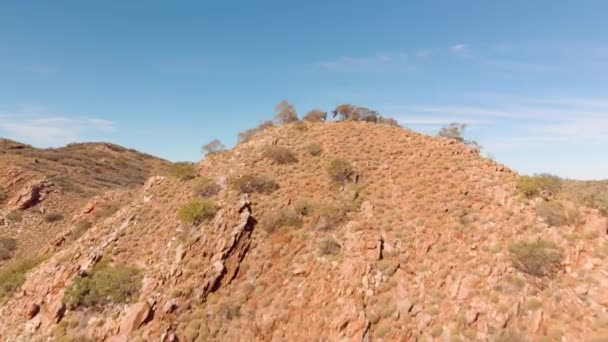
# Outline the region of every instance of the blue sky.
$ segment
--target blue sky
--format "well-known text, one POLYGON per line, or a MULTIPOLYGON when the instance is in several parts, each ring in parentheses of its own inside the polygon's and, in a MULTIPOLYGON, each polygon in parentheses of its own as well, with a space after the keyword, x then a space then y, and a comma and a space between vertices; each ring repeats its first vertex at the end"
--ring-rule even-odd
POLYGON ((107 140, 174 160, 199 160, 201 145, 217 137, 228 145, 235 144, 237 133, 273 116, 274 105, 286 98, 302 113, 314 108, 331 109, 344 102, 371 107, 413 129, 433 134, 443 125, 455 120, 469 123, 468 137, 479 141, 494 158, 523 173, 550 171, 562 176, 586 179, 608 177, 608 1, 427 1, 282 1, 1 1, 0 6, 0 135, 40 146, 58 146, 72 141, 107 140))

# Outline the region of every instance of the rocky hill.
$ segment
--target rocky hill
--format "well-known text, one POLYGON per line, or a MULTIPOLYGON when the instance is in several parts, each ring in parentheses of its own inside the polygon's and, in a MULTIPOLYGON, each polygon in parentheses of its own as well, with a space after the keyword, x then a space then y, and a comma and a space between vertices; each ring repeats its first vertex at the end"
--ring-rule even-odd
POLYGON ((118 206, 121 193, 140 187, 150 176, 167 172, 170 163, 166 161, 132 150, 108 143, 92 143, 72 144, 65 147, 52 149, 40 149, 6 139, 0 139, 0 240, 15 245, 8 249, 0 247, 0 264, 12 256, 27 255, 50 246, 58 247, 66 241, 66 234, 71 234, 75 225, 82 231, 91 225, 94 221, 74 221, 87 202, 92 202, 83 210, 97 213, 101 216, 108 215, 118 206))
POLYGON ((516 173, 479 155, 475 149, 450 139, 431 137, 388 124, 359 122, 298 123, 263 130, 230 150, 211 154, 198 164, 197 178, 151 177, 142 187, 122 195, 116 210, 99 216, 87 208, 78 212, 78 220, 93 223, 75 241, 51 255, 7 265, 0 275, 0 292, 4 297, 0 312, 0 338, 6 341, 44 340, 79 341, 97 340, 116 341, 392 341, 396 340, 479 341, 584 341, 608 337, 608 265, 607 220, 598 209, 588 209, 565 199, 554 199, 530 186, 526 190, 516 173))

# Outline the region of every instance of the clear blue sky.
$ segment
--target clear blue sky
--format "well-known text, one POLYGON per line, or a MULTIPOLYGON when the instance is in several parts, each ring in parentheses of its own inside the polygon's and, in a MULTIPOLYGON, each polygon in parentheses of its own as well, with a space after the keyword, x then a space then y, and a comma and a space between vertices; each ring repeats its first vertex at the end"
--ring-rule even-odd
POLYGON ((329 110, 344 102, 371 107, 413 129, 433 134, 450 120, 470 123, 469 137, 478 140, 497 160, 523 173, 550 171, 566 177, 608 179, 608 1, 484 1, 165 1, 4 1, 0 2, 0 135, 40 146, 57 146, 71 141, 108 140, 173 160, 199 160, 201 145, 217 137, 229 145, 234 144, 237 133, 272 116, 275 103, 288 98, 301 113, 316 107, 329 110))

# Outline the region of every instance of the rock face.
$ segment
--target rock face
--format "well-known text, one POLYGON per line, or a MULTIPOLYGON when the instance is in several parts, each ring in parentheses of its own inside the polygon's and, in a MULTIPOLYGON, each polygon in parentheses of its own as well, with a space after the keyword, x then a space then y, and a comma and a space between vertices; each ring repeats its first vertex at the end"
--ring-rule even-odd
POLYGON ((21 193, 18 194, 11 205, 13 210, 25 210, 44 201, 45 199, 52 190, 53 183, 47 180, 39 180, 31 183, 24 188, 21 193))
MULTIPOLYGON (((65 222, 73 229, 79 222, 91 220, 91 226, 78 234, 68 234, 46 259, 25 274, 23 283, 0 304, 0 341, 84 339, 103 341, 391 341, 437 340, 487 341, 506 336, 514 340, 546 340, 585 341, 605 333, 605 312, 608 307, 608 273, 604 233, 606 218, 597 211, 582 209, 579 223, 552 228, 539 219, 535 205, 514 192, 515 175, 505 167, 480 157, 476 152, 457 143, 390 126, 355 122, 286 125, 264 132, 233 149, 206 157, 198 166, 199 174, 216 182, 222 190, 210 198, 219 208, 214 217, 194 225, 181 222, 176 212, 195 197, 193 189, 201 179, 181 181, 172 178, 152 177, 138 190, 107 192, 82 203, 65 222), (75 277, 87 277, 104 265, 128 265, 141 271, 141 288, 128 300, 91 307, 65 307, 75 277), (555 275, 537 278, 513 267, 510 245, 518 241, 535 241, 547 240, 560 247, 563 257, 555 275), (244 175, 263 175, 279 184, 276 190, 240 194, 234 182, 244 175), (334 158, 352 162, 358 181, 337 184, 328 177, 326 167, 334 158), (263 156, 269 143, 292 150, 299 160, 291 164, 275 164, 263 156), (314 142, 323 147, 323 155, 310 156, 305 147, 314 142), (109 204, 117 204, 113 210, 107 210, 109 204)), ((52 191, 43 202, 46 208, 57 193, 52 191)))

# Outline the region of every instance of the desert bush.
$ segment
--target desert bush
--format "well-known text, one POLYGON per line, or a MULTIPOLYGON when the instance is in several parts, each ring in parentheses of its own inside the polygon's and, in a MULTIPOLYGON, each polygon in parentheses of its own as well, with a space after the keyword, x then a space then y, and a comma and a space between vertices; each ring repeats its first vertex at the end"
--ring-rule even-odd
POLYGON ((301 216, 307 216, 313 213, 314 209, 314 205, 313 204, 309 199, 303 198, 304 199, 299 199, 294 205, 294 209, 295 213, 301 216))
POLYGON ((453 122, 446 126, 441 128, 437 135, 446 138, 454 140, 467 145, 473 147, 479 151, 483 148, 477 142, 473 140, 468 140, 464 138, 464 132, 468 126, 466 123, 461 123, 453 122))
POLYGON ((329 255, 336 255, 340 252, 341 248, 340 244, 334 239, 330 237, 325 237, 320 240, 319 245, 319 251, 320 255, 324 256, 329 255))
POLYGON ((11 257, 12 256, 10 251, 4 247, 2 246, 0 246, 0 261, 4 261, 10 259, 11 257))
POLYGON ((513 243, 508 247, 511 254, 511 260, 514 267, 525 273, 538 277, 549 276, 553 274, 560 268, 563 258, 563 254, 559 248, 553 243, 542 240, 530 242, 526 241, 521 241, 513 243))
POLYGON ((330 162, 327 170, 331 179, 337 182, 346 182, 351 180, 355 176, 355 172, 353 166, 347 161, 339 159, 335 159, 330 162))
POLYGON ((315 143, 312 143, 305 146, 305 148, 306 152, 313 156, 318 156, 322 154, 323 153, 323 149, 322 148, 319 144, 315 143))
POLYGON ((217 153, 222 151, 225 150, 225 146, 219 139, 215 139, 213 140, 207 144, 203 145, 202 150, 203 154, 205 155, 209 155, 217 153))
POLYGON ((82 220, 77 223, 70 236, 70 240, 74 241, 81 237, 86 231, 92 227, 92 222, 87 220, 82 220))
POLYGON ((79 276, 75 278, 65 296, 65 301, 68 307, 73 310, 81 306, 88 307, 99 307, 110 303, 119 304, 127 303, 138 296, 141 286, 141 278, 140 271, 136 268, 122 264, 111 265, 107 263, 101 263, 92 269, 92 275, 84 276, 79 276))
POLYGON ((221 188, 215 181, 211 179, 206 177, 202 177, 202 178, 198 180, 193 186, 192 191, 195 196, 199 196, 204 198, 208 198, 216 195, 220 192, 221 188))
POLYGON ((269 159, 278 164, 289 164, 297 162, 297 159, 294 153, 289 149, 285 147, 270 146, 265 149, 263 153, 265 157, 269 159))
POLYGON ((197 172, 196 168, 194 164, 190 162, 177 162, 171 165, 171 175, 176 178, 183 181, 192 179, 197 176, 197 172))
POLYGON ((21 212, 17 211, 18 210, 14 210, 10 212, 9 212, 6 217, 9 221, 17 222, 21 222, 23 218, 21 212))
POLYGON ((6 200, 7 196, 6 191, 4 189, 0 189, 0 203, 4 202, 6 200))
POLYGON ((319 203, 317 203, 313 210, 313 214, 318 218, 318 222, 316 228, 320 230, 326 231, 335 228, 341 224, 346 221, 348 213, 351 208, 349 204, 344 201, 337 201, 326 201, 319 203))
POLYGON ((273 122, 271 121, 265 121, 261 123, 257 126, 257 127, 240 132, 238 136, 238 143, 240 143, 245 142, 249 140, 258 133, 273 127, 275 126, 273 122))
POLYGON ((561 202, 553 201, 547 202, 542 202, 538 204, 536 208, 539 216, 548 224, 551 226, 559 227, 571 223, 566 213, 564 206, 561 202))
POLYGON ((52 223, 63 220, 64 216, 59 213, 49 213, 44 216, 44 221, 48 223, 52 223))
POLYGON ((10 237, 0 236, 0 247, 2 247, 9 251, 13 251, 16 249, 17 245, 17 243, 15 239, 10 237))
POLYGON ((327 112, 323 112, 323 111, 318 109, 314 109, 310 111, 303 117, 303 121, 314 122, 322 122, 326 120, 327 118, 327 112))
POLYGON ((98 219, 106 218, 111 216, 117 212, 121 207, 119 203, 113 202, 108 202, 110 203, 105 203, 100 210, 96 213, 95 212, 95 217, 98 219))
POLYGON ((540 195, 544 192, 547 191, 553 194, 557 194, 561 190, 562 184, 562 180, 558 177, 553 175, 547 174, 538 174, 540 175, 528 176, 519 176, 517 180, 516 187, 518 191, 528 198, 532 198, 540 195))
POLYGON ((248 174, 240 177, 233 182, 233 187, 241 193, 247 193, 249 194, 254 193, 269 194, 273 192, 279 188, 279 185, 272 179, 266 176, 260 176, 248 174))
POLYGON ((38 256, 38 257, 19 259, 14 260, 5 265, 0 271, 0 300, 18 289, 23 284, 27 272, 46 259, 46 256, 38 256))
POLYGON ((398 121, 392 118, 380 118, 380 123, 385 124, 391 126, 397 127, 401 127, 401 126, 398 121))
POLYGON ((269 234, 277 229, 284 227, 300 227, 302 223, 302 220, 294 210, 287 208, 285 208, 280 210, 271 212, 263 216, 260 222, 261 225, 269 234))
POLYGON ((203 221, 213 218, 219 209, 218 205, 214 201, 210 200, 198 199, 194 199, 184 205, 178 210, 177 215, 180 220, 185 224, 197 224, 203 221))
POLYGON ((279 125, 286 124, 298 121, 298 117, 295 109, 293 105, 286 100, 282 100, 275 108, 276 113, 275 120, 279 125))

